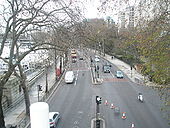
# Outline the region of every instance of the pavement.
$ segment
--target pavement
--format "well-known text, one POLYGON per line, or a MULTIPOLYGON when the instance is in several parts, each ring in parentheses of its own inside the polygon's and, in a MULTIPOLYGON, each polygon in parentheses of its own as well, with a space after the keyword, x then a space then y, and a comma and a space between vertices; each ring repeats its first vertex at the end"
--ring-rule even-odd
MULTIPOLYGON (((114 56, 113 60, 112 57, 106 54, 105 56, 101 56, 105 59, 109 61, 115 65, 127 75, 129 79, 130 79, 134 82, 139 83, 137 84, 142 84, 144 83, 149 86, 154 86, 156 85, 148 81, 145 81, 144 76, 143 76, 139 73, 138 73, 133 67, 131 71, 131 67, 127 64, 116 58, 114 56)), ((12 109, 8 112, 5 115, 5 123, 6 125, 11 124, 15 124, 19 123, 19 122, 23 116, 25 112, 25 103, 23 100, 23 102, 19 104, 19 105, 12 109)), ((37 92, 37 85, 42 85, 42 87, 43 91, 40 94, 40 100, 41 98, 45 92, 45 87, 46 83, 45 78, 46 74, 45 73, 40 77, 39 77, 32 87, 29 92, 30 100, 31 104, 36 102, 38 101, 37 92)), ((54 85, 55 81, 55 74, 54 69, 52 66, 48 71, 48 87, 50 88, 54 85)))

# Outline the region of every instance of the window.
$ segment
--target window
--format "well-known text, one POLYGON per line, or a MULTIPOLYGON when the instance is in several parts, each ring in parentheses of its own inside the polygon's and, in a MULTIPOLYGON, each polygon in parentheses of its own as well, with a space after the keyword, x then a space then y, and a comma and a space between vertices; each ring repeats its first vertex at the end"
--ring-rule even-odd
POLYGON ((55 119, 56 118, 58 114, 54 114, 53 119, 55 119))

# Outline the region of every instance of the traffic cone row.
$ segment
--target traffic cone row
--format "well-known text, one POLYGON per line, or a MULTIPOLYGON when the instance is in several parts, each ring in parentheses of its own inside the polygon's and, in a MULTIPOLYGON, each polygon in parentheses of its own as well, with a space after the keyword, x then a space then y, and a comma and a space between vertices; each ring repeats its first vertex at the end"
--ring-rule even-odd
MULTIPOLYGON (((110 108, 113 109, 115 108, 114 104, 112 102, 110 108)), ((104 104, 107 106, 109 105, 108 101, 106 99, 104 104)))
MULTIPOLYGON (((126 112, 122 112, 122 119, 126 119, 126 112)), ((110 108, 113 109, 116 107, 116 105, 115 107, 113 103, 111 103, 110 108)), ((107 106, 109 105, 109 104, 107 100, 106 99, 104 104, 107 106)))
MULTIPOLYGON (((126 116, 126 112, 122 112, 122 118, 124 121, 127 117, 126 116)), ((110 108, 113 109, 115 108, 114 104, 112 102, 110 108)), ((109 105, 108 101, 106 99, 104 104, 107 106, 109 105)), ((135 125, 132 121, 131 126, 131 128, 135 128, 135 125)))

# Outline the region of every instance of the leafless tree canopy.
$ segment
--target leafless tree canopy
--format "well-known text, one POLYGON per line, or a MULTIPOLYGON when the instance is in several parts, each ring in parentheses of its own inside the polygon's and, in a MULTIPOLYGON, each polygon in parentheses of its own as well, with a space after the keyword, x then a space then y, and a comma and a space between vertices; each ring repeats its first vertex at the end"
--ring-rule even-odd
POLYGON ((25 83, 25 79, 26 79, 24 74, 20 63, 24 58, 28 54, 33 51, 44 49, 48 50, 49 49, 66 50, 70 45, 71 39, 70 41, 71 35, 68 28, 75 25, 81 18, 81 13, 79 8, 74 5, 70 0, 30 0, 5 0, 5 4, 1 5, 0 16, 1 21, 0 28, 1 32, 0 57, 1 60, 9 66, 7 72, 0 76, 0 86, 0 127, 3 128, 5 127, 3 112, 1 103, 3 94, 3 89, 6 83, 12 74, 14 72, 20 79, 21 85, 24 92, 26 103, 26 109, 29 113, 29 98, 27 93, 27 89, 25 83), (25 51, 20 52, 21 50, 21 44, 17 41, 23 36, 30 37, 33 42, 29 48, 25 51), (10 46, 10 54, 7 60, 3 55, 3 53, 6 52, 4 48, 8 42, 10 46), (16 67, 20 70, 19 74, 16 74, 18 72, 15 72, 16 67), (10 38, 10 43, 9 41, 10 38))

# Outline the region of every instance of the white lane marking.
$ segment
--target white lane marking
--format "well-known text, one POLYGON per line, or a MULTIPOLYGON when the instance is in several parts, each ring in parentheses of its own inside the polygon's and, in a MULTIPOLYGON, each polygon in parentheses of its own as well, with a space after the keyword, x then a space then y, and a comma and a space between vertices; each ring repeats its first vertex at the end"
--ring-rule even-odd
POLYGON ((77 121, 74 122, 75 126, 76 125, 80 123, 77 121))
POLYGON ((73 128, 80 128, 77 126, 73 126, 73 128))
POLYGON ((79 70, 77 70, 77 72, 75 80, 74 86, 76 86, 78 77, 78 74, 79 70))
POLYGON ((79 114, 83 114, 83 111, 78 111, 79 114))
POLYGON ((110 71, 110 73, 114 79, 115 75, 110 71))

